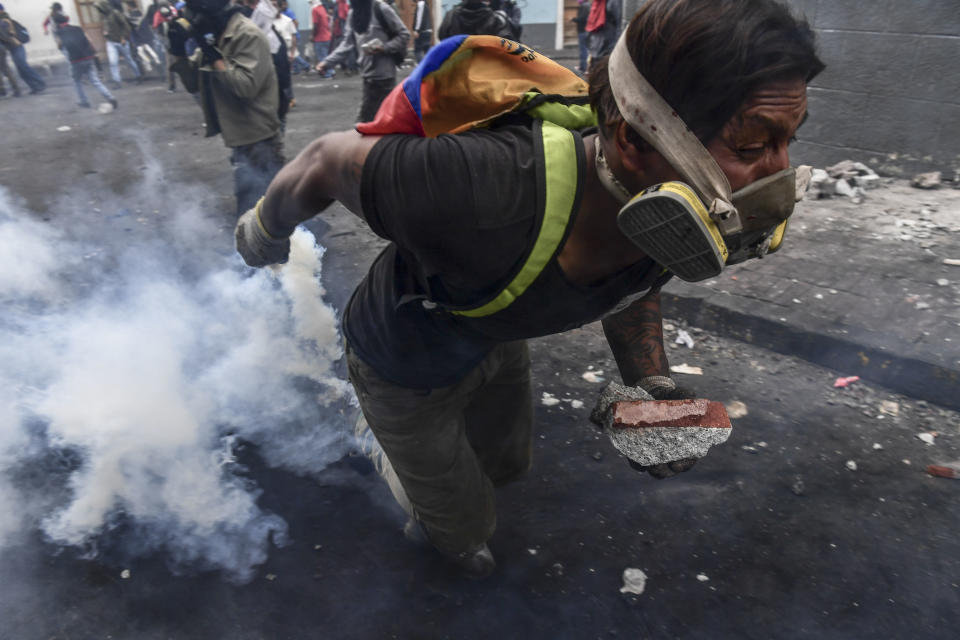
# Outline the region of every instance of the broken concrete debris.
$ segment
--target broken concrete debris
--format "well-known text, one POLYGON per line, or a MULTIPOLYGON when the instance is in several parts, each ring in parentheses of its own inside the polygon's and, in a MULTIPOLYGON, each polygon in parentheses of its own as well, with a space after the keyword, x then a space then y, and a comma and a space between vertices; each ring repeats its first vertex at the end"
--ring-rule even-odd
POLYGON ((682 344, 692 349, 695 345, 694 341, 690 334, 686 331, 680 328, 677 333, 676 344, 682 344))
POLYGON ((737 400, 728 402, 725 406, 730 419, 737 419, 748 415, 748 410, 747 406, 744 402, 737 400))
POLYGON ((628 568, 623 571, 622 577, 623 585, 620 589, 620 593, 628 593, 640 595, 644 592, 647 579, 646 575, 642 570, 635 568, 628 568))
POLYGON ((936 436, 938 435, 937 432, 923 432, 916 434, 916 437, 928 445, 934 445, 936 436))
POLYGON ((825 198, 837 195, 849 197, 856 204, 860 204, 865 197, 865 190, 877 187, 880 182, 880 177, 870 168, 863 163, 846 160, 825 169, 814 169, 807 194, 807 198, 812 199, 825 198))
POLYGON ((670 371, 674 373, 692 375, 703 375, 703 371, 701 367, 688 365, 684 362, 683 364, 670 366, 670 371))
POLYGON ((927 465, 926 472, 932 476, 951 479, 960 479, 960 461, 956 461, 950 462, 936 464, 927 465))
POLYGON ((911 186, 923 189, 934 189, 939 187, 942 182, 942 175, 940 171, 932 171, 934 172, 921 173, 914 176, 911 180, 911 186))

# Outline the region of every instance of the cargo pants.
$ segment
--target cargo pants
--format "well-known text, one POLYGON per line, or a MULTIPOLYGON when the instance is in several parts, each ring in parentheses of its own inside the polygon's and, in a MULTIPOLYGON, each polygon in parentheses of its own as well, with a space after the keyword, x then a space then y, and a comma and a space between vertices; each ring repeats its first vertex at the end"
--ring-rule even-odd
POLYGON ((456 553, 477 548, 492 536, 496 525, 494 488, 519 478, 531 465, 533 416, 529 354, 525 340, 500 344, 462 380, 450 386, 433 389, 413 389, 395 385, 383 379, 347 346, 346 353, 350 380, 355 388, 362 412, 393 468, 428 538, 441 552, 456 553))

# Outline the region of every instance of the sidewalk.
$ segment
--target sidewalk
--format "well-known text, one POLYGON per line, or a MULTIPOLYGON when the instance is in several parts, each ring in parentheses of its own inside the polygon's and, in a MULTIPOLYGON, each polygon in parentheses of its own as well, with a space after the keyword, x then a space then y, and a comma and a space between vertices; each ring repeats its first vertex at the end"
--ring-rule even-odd
POLYGON ((841 376, 857 375, 897 392, 960 410, 960 266, 944 265, 944 259, 960 259, 960 190, 946 186, 936 190, 913 189, 905 180, 884 180, 859 206, 842 196, 799 203, 779 253, 728 269, 715 279, 692 285, 675 279, 664 288, 664 316, 683 318, 691 324, 835 369, 841 376))

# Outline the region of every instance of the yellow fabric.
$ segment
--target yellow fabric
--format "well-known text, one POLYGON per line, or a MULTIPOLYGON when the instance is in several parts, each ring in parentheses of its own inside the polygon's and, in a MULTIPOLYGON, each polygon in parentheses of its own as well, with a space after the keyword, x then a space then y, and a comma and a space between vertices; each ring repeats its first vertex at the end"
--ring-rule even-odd
POLYGON ((430 115, 422 120, 426 137, 434 137, 442 133, 456 133, 482 124, 516 108, 530 91, 573 98, 585 98, 588 94, 587 84, 573 72, 521 44, 494 36, 472 36, 436 70, 424 77, 420 92, 421 113, 430 115))
POLYGON ((576 143, 573 134, 565 128, 548 122, 543 122, 542 132, 546 187, 545 210, 537 239, 523 266, 511 282, 494 299, 478 308, 450 312, 469 317, 481 317, 491 315, 505 308, 525 292, 543 270, 558 248, 564 236, 575 202, 578 183, 578 173, 576 143))

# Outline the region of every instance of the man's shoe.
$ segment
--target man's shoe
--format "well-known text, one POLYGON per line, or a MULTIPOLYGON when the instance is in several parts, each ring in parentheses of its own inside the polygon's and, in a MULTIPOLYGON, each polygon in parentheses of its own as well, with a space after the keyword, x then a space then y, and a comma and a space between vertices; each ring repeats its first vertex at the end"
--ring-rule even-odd
POLYGON ((122 89, 123 86, 122 83, 115 82, 111 84, 111 89, 116 90, 122 89))
POLYGON ((441 551, 441 555, 453 564, 457 566, 466 577, 477 580, 485 578, 491 575, 497 566, 491 552, 486 544, 482 544, 481 546, 471 550, 462 552, 457 554, 453 554, 441 551))
POLYGON ((118 101, 114 98, 112 98, 107 101, 110 103, 115 111, 118 107, 118 101))
POLYGON ((82 108, 91 108, 91 104, 88 102, 78 102, 77 105, 82 108))

